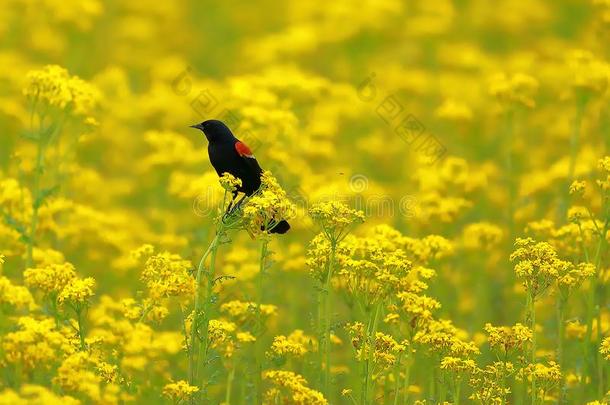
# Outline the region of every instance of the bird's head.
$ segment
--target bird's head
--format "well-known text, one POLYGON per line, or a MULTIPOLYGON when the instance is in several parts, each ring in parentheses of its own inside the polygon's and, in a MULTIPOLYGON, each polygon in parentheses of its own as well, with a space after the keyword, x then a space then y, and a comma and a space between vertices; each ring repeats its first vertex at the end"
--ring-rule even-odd
POLYGON ((201 130, 205 135, 209 142, 215 142, 232 141, 234 138, 234 136, 230 129, 221 121, 217 120, 207 120, 195 125, 191 125, 191 127, 201 130))

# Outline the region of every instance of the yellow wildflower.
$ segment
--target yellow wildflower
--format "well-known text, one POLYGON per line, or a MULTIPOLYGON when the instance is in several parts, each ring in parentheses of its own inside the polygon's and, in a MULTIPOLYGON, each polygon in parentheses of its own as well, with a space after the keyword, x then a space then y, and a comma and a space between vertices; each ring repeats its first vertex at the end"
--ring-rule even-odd
POLYGON ((72 279, 62 290, 58 296, 58 301, 61 305, 66 301, 76 305, 86 304, 94 294, 93 289, 95 286, 95 280, 90 277, 83 279, 72 279))
POLYGON ((66 262, 61 264, 50 264, 42 268, 36 268, 26 269, 24 273, 24 277, 26 285, 39 289, 48 294, 51 293, 58 293, 76 277, 76 273, 74 267, 71 263, 66 262))
POLYGON ((199 387, 192 386, 187 382, 183 380, 178 381, 167 384, 163 387, 163 395, 171 399, 174 403, 178 403, 189 400, 193 395, 199 391, 199 387))
POLYGON ((307 386, 307 381, 301 376, 290 371, 270 370, 263 373, 263 378, 269 380, 277 387, 283 391, 287 400, 296 405, 327 405, 328 402, 321 393, 312 389, 307 386))

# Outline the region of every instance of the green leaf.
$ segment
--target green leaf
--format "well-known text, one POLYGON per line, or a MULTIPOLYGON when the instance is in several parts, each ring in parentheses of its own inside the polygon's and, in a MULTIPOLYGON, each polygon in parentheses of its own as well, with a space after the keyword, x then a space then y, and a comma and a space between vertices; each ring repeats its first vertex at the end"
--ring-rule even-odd
POLYGON ((36 209, 41 207, 44 204, 45 200, 54 194, 60 189, 60 185, 55 185, 55 186, 41 190, 39 195, 36 199, 34 203, 34 206, 36 209))
POLYGON ((24 225, 22 224, 8 213, 2 210, 2 215, 6 224, 20 234, 20 238, 24 243, 29 243, 30 238, 26 229, 24 225))
POLYGON ((38 141, 40 138, 39 133, 37 132, 26 130, 22 132, 21 132, 20 136, 25 139, 31 140, 34 141, 38 141))

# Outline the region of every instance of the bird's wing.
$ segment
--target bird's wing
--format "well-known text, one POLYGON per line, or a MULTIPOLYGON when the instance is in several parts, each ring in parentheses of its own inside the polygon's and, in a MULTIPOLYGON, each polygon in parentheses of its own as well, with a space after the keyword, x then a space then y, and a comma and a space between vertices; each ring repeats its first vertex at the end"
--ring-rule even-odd
POLYGON ((259 179, 262 172, 262 169, 250 148, 244 143, 238 140, 234 145, 235 149, 240 157, 242 157, 247 166, 254 175, 256 177, 256 181, 260 181, 259 179))
POLYGON ((237 141, 234 146, 238 154, 242 157, 253 159, 255 159, 255 157, 252 152, 250 148, 244 143, 240 141, 237 141))

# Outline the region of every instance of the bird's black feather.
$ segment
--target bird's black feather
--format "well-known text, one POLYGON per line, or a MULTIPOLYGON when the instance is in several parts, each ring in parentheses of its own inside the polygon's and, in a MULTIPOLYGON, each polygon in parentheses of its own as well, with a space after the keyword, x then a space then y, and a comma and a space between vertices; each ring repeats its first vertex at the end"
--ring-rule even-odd
MULTIPOLYGON (((236 145, 241 142, 236 138, 228 127, 223 122, 216 120, 209 120, 193 126, 203 131, 208 141, 208 154, 212 165, 219 176, 226 172, 229 173, 242 181, 242 185, 238 187, 238 191, 250 196, 260 188, 261 184, 261 176, 263 171, 255 157, 251 156, 242 156, 238 151, 236 145)), ((287 221, 283 220, 270 230, 271 233, 277 233, 282 234, 287 232, 291 228, 287 221)))

